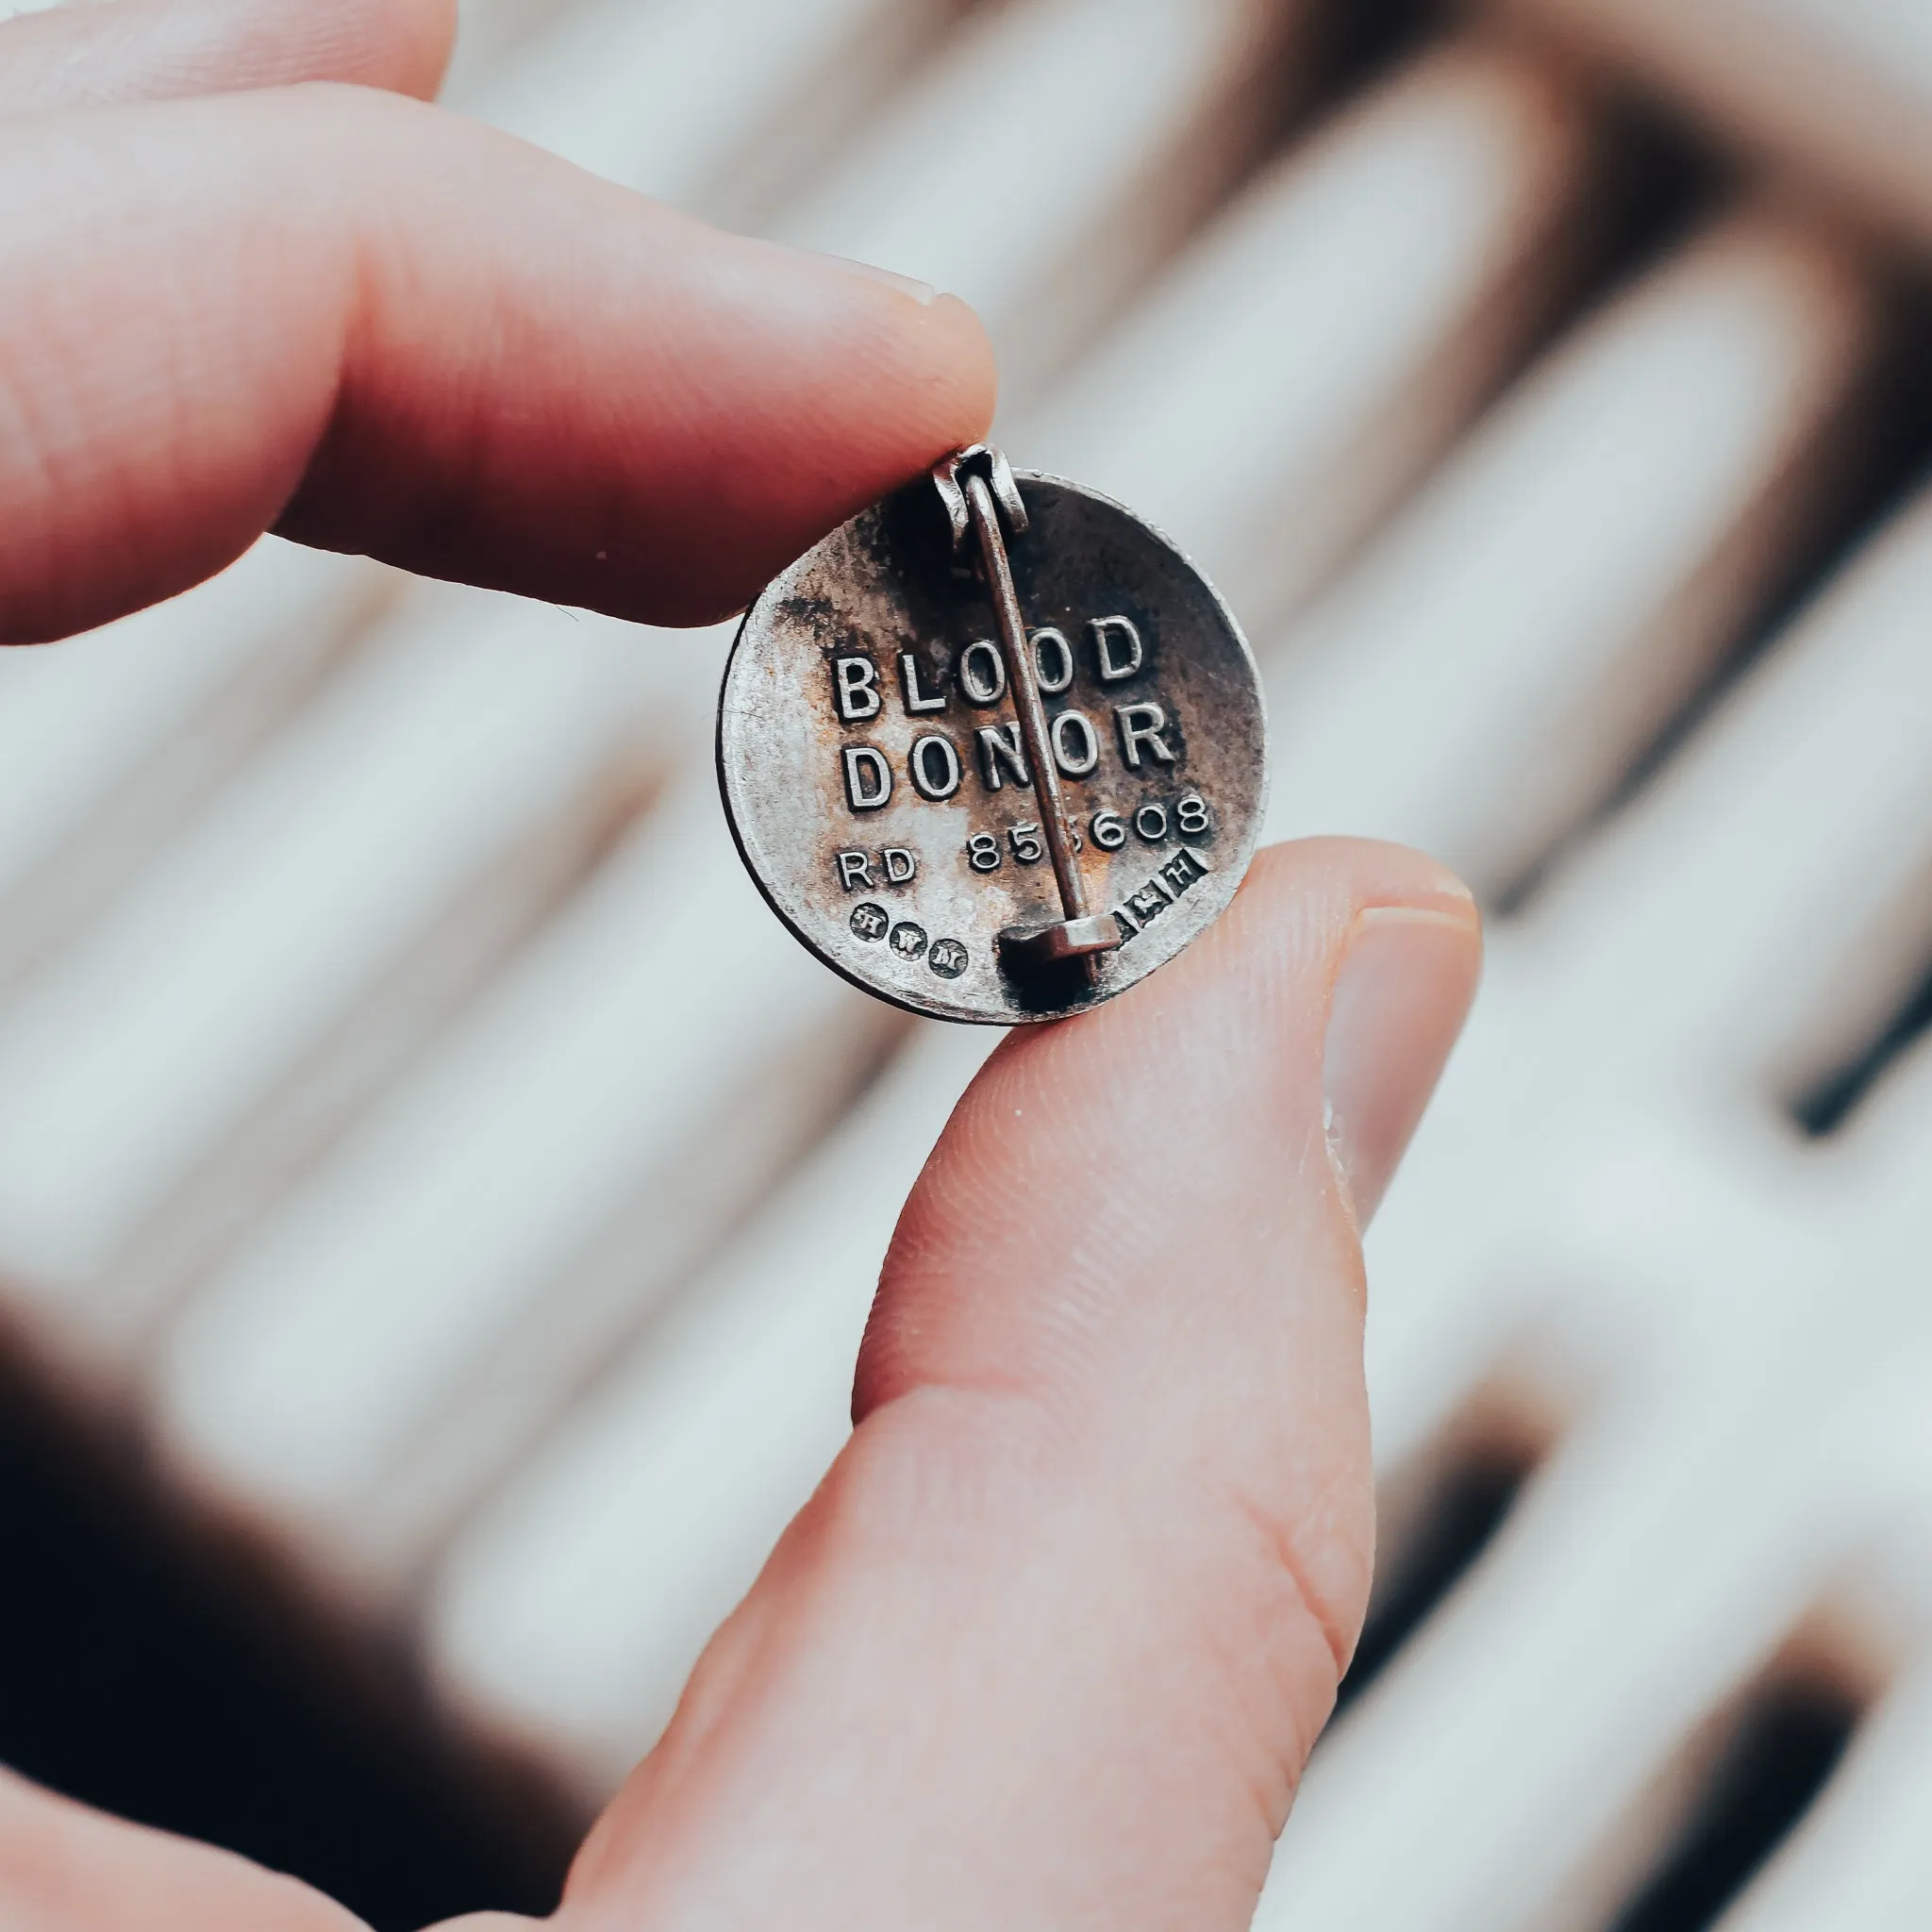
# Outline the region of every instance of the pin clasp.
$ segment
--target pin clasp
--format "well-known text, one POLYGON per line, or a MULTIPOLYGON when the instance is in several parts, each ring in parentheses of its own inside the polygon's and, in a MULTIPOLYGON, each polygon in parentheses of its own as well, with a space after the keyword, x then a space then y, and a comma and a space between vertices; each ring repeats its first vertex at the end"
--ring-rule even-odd
POLYGON ((1109 913, 1062 921, 1036 927, 1006 927, 997 934, 1002 957, 1010 969, 1024 974, 1036 974, 1117 949, 1123 941, 1119 925, 1109 913))

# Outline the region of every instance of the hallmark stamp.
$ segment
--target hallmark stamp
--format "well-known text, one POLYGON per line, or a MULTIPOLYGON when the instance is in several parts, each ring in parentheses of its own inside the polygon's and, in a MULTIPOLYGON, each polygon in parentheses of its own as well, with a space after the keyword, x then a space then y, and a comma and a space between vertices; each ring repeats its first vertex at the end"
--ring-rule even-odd
POLYGON ((1136 937, 1150 923, 1160 916, 1211 870, 1206 858, 1191 848, 1183 846, 1158 869, 1154 877, 1112 910, 1124 941, 1136 937))

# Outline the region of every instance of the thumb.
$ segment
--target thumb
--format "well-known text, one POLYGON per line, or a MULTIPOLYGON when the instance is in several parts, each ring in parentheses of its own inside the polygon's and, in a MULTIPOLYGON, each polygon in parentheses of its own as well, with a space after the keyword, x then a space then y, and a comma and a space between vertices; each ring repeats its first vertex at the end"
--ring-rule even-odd
POLYGON ((1465 891, 1430 862, 1391 846, 1323 841, 1265 853, 1220 926, 1162 974, 1091 1016, 1010 1039, 963 1100, 902 1216, 858 1368, 856 1435, 699 1669, 673 1726, 585 1846, 562 1914, 570 1927, 766 1924, 777 1908, 791 1928, 1246 1926, 1296 1781, 1353 1647, 1366 1599, 1374 1532, 1356 1208, 1377 1199, 1458 1030, 1479 970, 1478 920, 1465 891))

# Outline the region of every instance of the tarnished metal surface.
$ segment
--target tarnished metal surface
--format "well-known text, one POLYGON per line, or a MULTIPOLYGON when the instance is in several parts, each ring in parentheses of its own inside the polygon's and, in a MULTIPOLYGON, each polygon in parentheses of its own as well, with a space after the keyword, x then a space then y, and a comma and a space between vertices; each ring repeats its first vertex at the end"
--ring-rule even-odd
POLYGON ((944 502, 929 482, 910 486, 843 525, 774 580, 746 616, 724 680, 718 742, 721 782, 739 850, 768 901, 816 957, 881 999, 931 1017, 992 1024, 1053 1018, 1100 1004, 1171 959, 1226 907, 1250 860, 1267 795, 1265 719, 1255 664, 1239 626, 1207 579, 1166 540, 1113 501, 1062 479, 1019 472, 1028 524, 1007 545, 1088 908, 1118 934, 1119 945, 1096 957, 1000 947, 1001 933, 1059 925, 1064 911, 985 572, 972 545, 957 550, 944 502))

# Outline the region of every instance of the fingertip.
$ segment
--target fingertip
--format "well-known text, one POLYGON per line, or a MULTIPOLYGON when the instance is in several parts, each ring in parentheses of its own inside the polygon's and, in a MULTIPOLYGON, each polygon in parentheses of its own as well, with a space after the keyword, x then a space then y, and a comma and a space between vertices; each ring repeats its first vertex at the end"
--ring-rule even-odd
POLYGON ((265 84, 332 80, 425 101, 433 100, 441 88, 454 50, 459 21, 458 0, 328 0, 321 7, 311 0, 248 0, 248 12, 258 33, 282 32, 286 37, 288 71, 265 84), (310 42, 309 51, 301 51, 305 34, 310 42))
POLYGON ((853 510, 918 474, 952 451, 983 440, 992 423, 999 375, 992 347, 977 313, 953 293, 923 291, 924 285, 845 268, 839 275, 854 310, 855 341, 864 344, 842 393, 846 432, 858 431, 858 441, 850 447, 869 450, 869 475, 853 510))
POLYGON ((824 367, 838 376, 841 431, 858 430, 879 480, 867 501, 956 449, 983 439, 991 424, 998 394, 998 369, 992 344, 976 312, 963 299, 885 267, 818 253, 728 238, 728 244, 756 250, 770 282, 768 299, 790 299, 809 309, 824 350, 824 367))
POLYGON ((395 78, 387 85, 392 90, 425 100, 433 99, 441 89, 453 55, 458 27, 458 0, 408 0, 406 6, 392 9, 404 16, 395 41, 395 78))
POLYGON ((435 98, 454 50, 458 23, 458 0, 203 0, 209 32, 233 36, 225 71, 216 68, 207 75, 215 90, 238 90, 331 81, 424 100, 435 98))
POLYGON ((961 297, 945 292, 922 305, 925 312, 925 326, 936 338, 930 348, 945 373, 943 406, 945 428, 941 454, 983 439, 992 425, 1000 383, 993 346, 978 315, 961 297))
POLYGON ((1363 909, 1352 928, 1331 996, 1324 1061, 1329 1148, 1359 1228, 1371 1222, 1434 1092, 1471 1008, 1480 969, 1480 941, 1473 920, 1440 908, 1380 905, 1363 909))
POLYGON ((682 312, 686 346, 666 356, 679 370, 682 406, 714 425, 688 457, 689 498, 656 520, 664 531, 696 511, 675 543, 660 543, 647 574, 606 608, 672 625, 712 622, 744 606, 780 568, 867 505, 922 475, 950 451, 983 439, 992 420, 999 380, 992 348, 980 319, 963 300, 872 266, 682 224, 678 245, 691 266, 669 313, 682 312))
POLYGON ((1257 850, 1234 905, 1251 913, 1279 914, 1284 897, 1301 898, 1345 923, 1368 907, 1400 905, 1431 908, 1468 922, 1479 934, 1482 919, 1470 888, 1451 868, 1421 850, 1390 841, 1344 836, 1327 836, 1285 841, 1257 850))
POLYGON ((1439 861, 1413 849, 1375 841, 1330 838, 1283 844, 1258 853, 1221 941, 1228 952, 1222 998, 1253 998, 1261 983, 1281 977, 1269 964, 1286 955, 1297 962, 1288 1001, 1274 1007, 1276 1024, 1295 1040, 1296 1079, 1322 1105, 1324 1134, 1342 1205, 1357 1235, 1371 1222, 1424 1113, 1464 1025, 1481 977, 1484 947, 1482 914, 1465 882, 1439 861), (1283 948, 1282 938, 1300 932, 1303 942, 1283 948))

